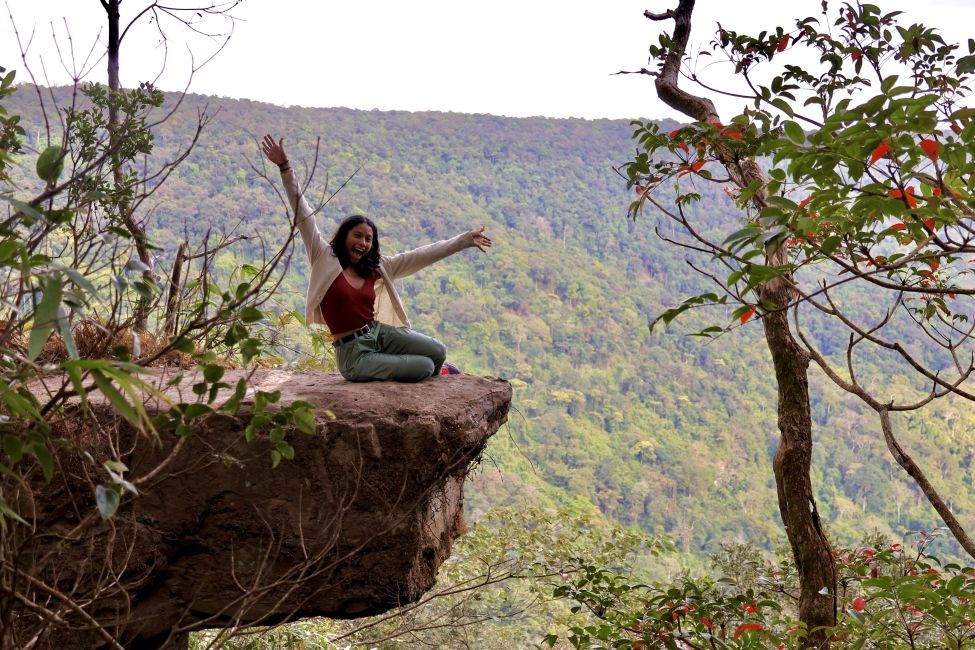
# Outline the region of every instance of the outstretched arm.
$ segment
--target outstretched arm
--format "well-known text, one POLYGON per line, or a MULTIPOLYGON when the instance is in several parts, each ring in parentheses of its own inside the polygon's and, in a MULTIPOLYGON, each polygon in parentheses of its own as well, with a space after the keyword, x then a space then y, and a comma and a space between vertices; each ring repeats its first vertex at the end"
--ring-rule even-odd
POLYGON ((313 212, 301 192, 284 147, 284 137, 276 141, 270 134, 266 134, 261 143, 261 150, 267 158, 279 168, 289 201, 290 208, 294 214, 298 228, 303 240, 310 262, 314 263, 315 259, 321 254, 326 244, 317 227, 313 212))
POLYGON ((420 247, 416 249, 395 255, 384 259, 384 266, 393 279, 410 275, 429 265, 467 248, 476 247, 484 252, 493 245, 492 241, 484 232, 483 227, 478 230, 469 231, 450 239, 437 242, 420 247))

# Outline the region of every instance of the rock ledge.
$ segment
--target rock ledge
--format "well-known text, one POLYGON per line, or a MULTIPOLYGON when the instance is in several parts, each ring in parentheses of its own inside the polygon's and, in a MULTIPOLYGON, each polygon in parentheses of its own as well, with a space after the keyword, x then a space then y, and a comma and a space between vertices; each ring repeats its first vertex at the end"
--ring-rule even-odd
MULTIPOLYGON (((184 632, 202 627, 266 624, 310 616, 345 618, 376 614, 415 600, 434 585, 437 568, 448 557, 453 540, 463 533, 463 481, 488 439, 506 420, 512 390, 506 381, 462 375, 437 377, 417 384, 377 383, 352 384, 335 375, 263 370, 252 376, 251 385, 259 390, 280 390, 282 405, 301 398, 321 408, 316 435, 290 434, 296 457, 272 470, 268 442, 243 442, 247 415, 211 418, 206 430, 189 438, 139 498, 124 502, 113 520, 58 548, 59 583, 83 581, 110 564, 124 576, 124 586, 95 595, 97 619, 128 649, 178 644, 184 632)), ((51 485, 38 508, 39 530, 71 530, 94 503, 67 505, 73 479, 69 468, 61 488, 51 485)), ((122 431, 131 449, 122 456, 133 478, 145 475, 173 450, 174 441, 156 442, 122 431)), ((65 648, 98 646, 95 636, 51 634, 50 645, 65 648)), ((195 378, 188 376, 168 393, 189 402, 195 378)), ((242 373, 229 372, 223 380, 232 385, 242 373)))

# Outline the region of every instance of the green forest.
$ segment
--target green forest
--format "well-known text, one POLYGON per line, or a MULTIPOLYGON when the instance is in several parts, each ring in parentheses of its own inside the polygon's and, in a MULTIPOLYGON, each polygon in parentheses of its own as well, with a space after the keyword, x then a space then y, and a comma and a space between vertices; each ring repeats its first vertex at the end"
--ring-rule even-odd
MULTIPOLYGON (((451 359, 467 373, 503 377, 514 384, 514 408, 508 429, 497 434, 466 495, 473 520, 492 507, 542 503, 671 536, 688 557, 705 558, 725 541, 747 542, 772 550, 781 537, 769 460, 777 439, 770 368, 757 321, 710 342, 686 335, 695 328, 685 323, 651 334, 648 321, 706 284, 680 253, 657 238, 654 227, 669 227, 650 211, 632 220, 626 216, 631 196, 616 170, 630 147, 631 127, 627 121, 554 119, 276 107, 247 101, 188 95, 179 113, 156 134, 156 153, 164 158, 182 144, 200 108, 215 115, 191 154, 155 196, 150 226, 170 259, 184 238, 201 239, 207 230, 248 237, 229 249, 222 263, 229 270, 286 241, 288 216, 270 183, 251 169, 262 166, 256 141, 267 131, 284 137, 299 170, 307 174, 320 141, 319 164, 308 191, 310 196, 330 193, 362 167, 326 207, 319 226, 327 233, 345 214, 366 214, 380 225, 383 251, 398 252, 484 225, 497 243, 487 255, 469 251, 429 268, 402 286, 415 327, 445 341, 451 359)), ((874 531, 893 537, 938 526, 934 513, 889 456, 878 428, 857 406, 814 373, 817 503, 834 537, 849 545, 874 531)), ((908 416, 905 443, 949 492, 959 513, 973 512, 973 479, 972 409, 961 403, 938 415, 908 416)), ((294 252, 287 278, 273 299, 281 313, 302 310, 307 267, 300 245, 294 252)), ((736 208, 720 190, 701 183, 702 202, 695 208, 715 230, 736 222, 736 208)), ((313 357, 306 331, 294 329, 282 354, 292 363, 329 363, 313 357)), ((39 124, 29 88, 12 96, 30 134, 39 124)), ((894 363, 875 372, 898 382, 899 369, 894 363)), ((729 314, 714 313, 712 320, 724 325, 729 314)), ((281 184, 273 168, 267 171, 272 183, 281 184)))

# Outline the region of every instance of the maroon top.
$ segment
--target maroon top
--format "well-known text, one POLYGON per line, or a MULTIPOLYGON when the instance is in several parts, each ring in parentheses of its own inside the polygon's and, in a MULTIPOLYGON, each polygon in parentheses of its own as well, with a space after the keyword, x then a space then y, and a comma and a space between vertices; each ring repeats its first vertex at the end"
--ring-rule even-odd
POLYGON ((340 273, 338 278, 331 284, 320 304, 322 315, 331 333, 338 334, 353 331, 360 328, 374 320, 375 286, 375 276, 366 279, 361 288, 355 289, 348 281, 344 273, 340 273))

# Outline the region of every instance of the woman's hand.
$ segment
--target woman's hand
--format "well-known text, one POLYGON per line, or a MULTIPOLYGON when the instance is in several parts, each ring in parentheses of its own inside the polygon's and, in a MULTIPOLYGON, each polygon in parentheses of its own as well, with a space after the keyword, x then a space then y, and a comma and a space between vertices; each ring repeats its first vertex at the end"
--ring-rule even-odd
POLYGON ((261 144, 262 151, 269 160, 280 168, 288 165, 289 160, 283 146, 284 138, 276 142, 271 135, 266 134, 261 144))
POLYGON ((487 249, 491 247, 493 243, 491 239, 483 233, 486 228, 482 227, 478 230, 468 232, 472 241, 471 246, 476 246, 481 250, 486 252, 487 249))

